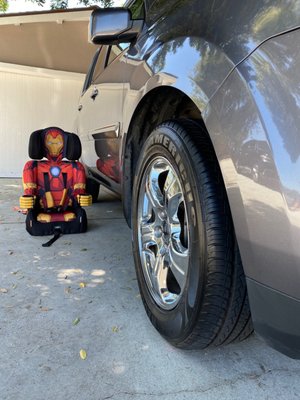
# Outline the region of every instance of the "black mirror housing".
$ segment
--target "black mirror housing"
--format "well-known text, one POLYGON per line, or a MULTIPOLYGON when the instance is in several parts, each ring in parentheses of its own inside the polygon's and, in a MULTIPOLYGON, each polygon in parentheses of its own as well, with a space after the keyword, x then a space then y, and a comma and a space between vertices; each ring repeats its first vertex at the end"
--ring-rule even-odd
POLYGON ((89 29, 89 41, 98 45, 108 45, 133 41, 141 30, 143 24, 143 20, 132 20, 132 16, 130 10, 123 8, 109 8, 105 9, 95 9, 91 15, 89 29))

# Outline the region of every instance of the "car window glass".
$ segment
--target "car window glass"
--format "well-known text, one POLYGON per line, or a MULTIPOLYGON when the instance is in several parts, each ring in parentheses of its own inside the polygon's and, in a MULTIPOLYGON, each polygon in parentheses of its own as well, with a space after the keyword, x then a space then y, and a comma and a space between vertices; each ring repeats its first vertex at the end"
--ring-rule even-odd
POLYGON ((132 18, 135 19, 144 19, 145 15, 144 6, 144 0, 136 0, 136 1, 132 3, 129 7, 130 10, 132 14, 132 18))
POLYGON ((128 44, 123 43, 122 46, 118 44, 119 45, 114 45, 110 47, 109 54, 106 66, 110 65, 123 51, 124 49, 128 47, 128 44))
POLYGON ((118 45, 122 50, 122 51, 128 48, 129 47, 129 43, 119 43, 118 45))
POLYGON ((174 4, 178 3, 178 1, 170 2, 168 2, 160 0, 147 0, 147 20, 148 24, 152 24, 156 21, 162 16, 167 14, 170 9, 176 5, 174 4))
POLYGON ((95 53, 91 63, 88 69, 88 71, 86 75, 82 91, 82 93, 83 95, 88 88, 90 86, 92 75, 94 68, 96 62, 99 54, 99 49, 97 49, 96 53, 95 53))
MULTIPOLYGON (((94 71, 92 81, 91 83, 94 85, 97 85, 104 82, 102 81, 103 73, 106 69, 124 50, 121 45, 117 44, 119 45, 107 46, 102 46, 106 48, 105 52, 100 51, 103 54, 100 54, 96 65, 94 71)), ((124 45, 126 49, 130 45, 128 44, 124 45)))
POLYGON ((107 46, 102 46, 101 50, 98 56, 98 57, 93 73, 91 81, 91 83, 97 83, 97 79, 101 74, 103 71, 105 67, 105 62, 107 51, 107 46))

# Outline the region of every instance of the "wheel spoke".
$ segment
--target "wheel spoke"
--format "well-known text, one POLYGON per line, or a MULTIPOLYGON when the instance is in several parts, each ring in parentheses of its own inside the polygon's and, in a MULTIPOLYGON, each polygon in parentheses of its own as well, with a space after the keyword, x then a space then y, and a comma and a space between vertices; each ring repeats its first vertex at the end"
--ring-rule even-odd
POLYGON ((179 253, 186 254, 187 247, 186 247, 182 244, 181 237, 182 233, 182 229, 180 224, 172 224, 171 229, 171 245, 173 249, 179 253))
POLYGON ((152 272, 151 279, 153 287, 156 293, 161 299, 162 300, 163 299, 163 295, 166 291, 167 268, 165 268, 164 261, 165 256, 160 254, 159 253, 156 257, 154 268, 152 272))
POLYGON ((183 193, 182 192, 178 179, 174 173, 170 168, 164 185, 164 190, 169 199, 170 198, 179 193, 183 193))
POLYGON ((172 272, 176 279, 179 286, 183 290, 186 280, 189 262, 189 254, 188 249, 184 248, 180 242, 179 237, 175 239, 175 234, 172 238, 169 250, 170 266, 172 272))
POLYGON ((159 182, 158 180, 160 172, 160 169, 155 169, 153 167, 148 177, 146 184, 146 193, 145 193, 148 199, 151 203, 154 210, 155 211, 164 207, 164 198, 159 186, 159 182))
POLYGON ((183 198, 182 193, 178 193, 168 199, 168 208, 167 206, 168 211, 168 215, 171 223, 177 223, 179 222, 178 215, 178 209, 181 202, 182 204, 183 198))
POLYGON ((168 175, 165 182, 164 189, 165 194, 167 202, 167 210, 170 221, 171 222, 178 222, 178 217, 177 215, 179 206, 183 199, 182 191, 177 177, 175 175, 172 170, 169 170, 168 175))
POLYGON ((147 195, 145 195, 143 199, 142 210, 142 223, 145 223, 151 220, 153 216, 153 207, 152 203, 147 195))
POLYGON ((143 254, 145 269, 145 271, 149 279, 152 281, 152 274, 155 268, 156 260, 155 254, 150 250, 144 250, 142 254, 143 254))
POLYGON ((151 246, 156 245, 155 237, 154 232, 154 223, 142 223, 140 229, 141 227, 141 237, 142 241, 143 249, 147 249, 151 246))

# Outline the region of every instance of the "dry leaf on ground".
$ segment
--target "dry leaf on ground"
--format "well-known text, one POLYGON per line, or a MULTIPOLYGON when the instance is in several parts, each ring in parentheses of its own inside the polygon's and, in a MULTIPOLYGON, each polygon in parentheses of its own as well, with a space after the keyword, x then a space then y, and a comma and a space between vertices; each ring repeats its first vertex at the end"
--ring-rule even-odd
POLYGON ((80 358, 83 360, 85 360, 87 358, 87 354, 85 350, 83 349, 81 349, 79 353, 80 354, 80 358))

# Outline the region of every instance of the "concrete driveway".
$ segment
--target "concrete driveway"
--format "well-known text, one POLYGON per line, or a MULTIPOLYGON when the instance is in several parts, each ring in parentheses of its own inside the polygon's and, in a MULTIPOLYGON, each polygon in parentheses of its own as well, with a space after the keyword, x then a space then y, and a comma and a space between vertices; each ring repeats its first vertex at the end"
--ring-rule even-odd
POLYGON ((13 210, 22 191, 20 180, 1 179, 0 184, 0 252, 1 256, 0 287, 0 400, 99 400, 112 399, 116 400, 159 399, 167 400, 234 399, 300 399, 300 362, 288 358, 271 349, 255 336, 242 343, 208 351, 180 351, 169 345, 154 329, 145 314, 139 294, 131 253, 130 232, 122 216, 121 202, 103 190, 99 202, 88 210, 90 229, 86 234, 62 236, 50 249, 41 247, 47 238, 30 236, 25 230, 24 216, 13 210), (81 359, 79 353, 82 348, 88 354, 85 360, 81 359))

